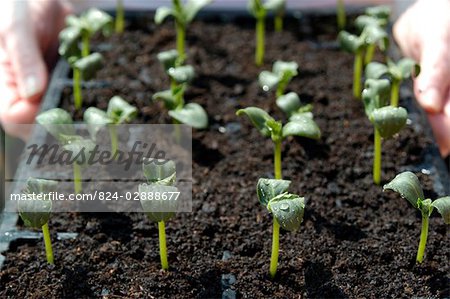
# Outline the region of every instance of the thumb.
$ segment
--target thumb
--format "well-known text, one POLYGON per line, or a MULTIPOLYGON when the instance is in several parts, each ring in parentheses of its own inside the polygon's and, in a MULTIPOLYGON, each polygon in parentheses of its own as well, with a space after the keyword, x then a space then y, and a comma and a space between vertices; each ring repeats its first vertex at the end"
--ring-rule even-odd
POLYGON ((415 92, 419 103, 428 113, 439 113, 443 111, 447 94, 447 90, 450 82, 450 53, 447 45, 440 41, 437 45, 435 40, 433 43, 425 43, 425 47, 423 49, 420 62, 421 66, 421 72, 415 81, 415 92))
MULTIPOLYGON (((10 60, 13 75, 15 79, 19 96, 26 100, 33 101, 38 101, 45 90, 47 83, 47 71, 37 39, 35 31, 29 22, 24 21, 9 29, 4 34, 5 50, 10 60)), ((20 11, 19 14, 27 12, 20 11)))

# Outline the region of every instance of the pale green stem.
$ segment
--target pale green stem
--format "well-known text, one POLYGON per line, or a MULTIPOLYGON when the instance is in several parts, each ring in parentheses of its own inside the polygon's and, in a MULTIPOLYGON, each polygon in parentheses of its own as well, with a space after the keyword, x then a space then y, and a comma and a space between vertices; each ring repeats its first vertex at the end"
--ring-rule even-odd
POLYGON ((281 179, 282 177, 281 157, 281 140, 280 140, 273 142, 275 143, 274 156, 274 173, 275 179, 281 179))
POLYGON ((344 30, 346 25, 346 16, 345 5, 343 0, 337 0, 337 22, 339 31, 344 30))
POLYGON ((364 60, 364 65, 368 65, 372 60, 376 49, 375 44, 371 44, 367 47, 364 60))
POLYGON ((174 137, 177 144, 181 144, 181 140, 182 136, 181 135, 180 122, 175 119, 172 119, 172 122, 174 126, 174 137))
POLYGON ((108 126, 111 142, 111 152, 113 156, 114 160, 115 159, 119 158, 116 156, 118 149, 118 138, 115 124, 111 124, 108 126))
POLYGON ((42 226, 42 229, 44 240, 46 255, 48 263, 53 265, 54 264, 54 260, 52 247, 48 223, 47 223, 42 226))
POLYGON ((422 226, 420 240, 419 246, 416 259, 418 263, 422 263, 426 247, 427 239, 428 235, 429 217, 427 216, 422 215, 422 226))
POLYGON ((186 29, 180 22, 176 21, 175 22, 176 26, 177 38, 177 50, 179 58, 178 58, 180 65, 181 63, 182 65, 186 58, 185 47, 185 41, 186 29))
POLYGON ((74 184, 74 192, 77 194, 81 193, 82 189, 82 183, 81 166, 76 162, 74 162, 73 165, 74 184))
POLYGON ((354 68, 353 89, 353 94, 356 99, 360 99, 361 97, 361 77, 363 66, 363 55, 362 50, 358 50, 355 54, 354 68))
POLYGON ((275 31, 278 32, 282 32, 283 30, 283 13, 279 13, 275 15, 274 22, 275 31))
POLYGON ((373 172, 373 179, 375 184, 379 185, 381 181, 381 137, 379 132, 375 127, 374 132, 375 130, 374 137, 374 151, 373 172))
POLYGON ((391 106, 396 107, 398 107, 399 99, 400 85, 400 81, 396 79, 395 78, 392 82, 391 93, 391 106))
POLYGON ((273 279, 275 277, 277 269, 279 253, 279 236, 280 226, 278 222, 274 216, 273 221, 273 228, 272 245, 272 249, 270 265, 270 275, 273 279))
POLYGON ((90 43, 89 38, 90 38, 89 34, 83 34, 82 37, 82 57, 85 57, 89 55, 90 53, 90 43))
POLYGON ((81 73, 79 69, 75 68, 73 70, 73 89, 74 105, 76 110, 80 110, 82 106, 82 102, 81 83, 81 73))
POLYGON ((123 0, 117 0, 116 13, 115 25, 115 29, 116 33, 122 33, 124 30, 124 13, 123 0))
POLYGON ((265 43, 265 17, 259 17, 257 18, 256 27, 256 45, 255 62, 257 66, 261 66, 262 65, 264 61, 265 43))
POLYGON ((167 256, 166 237, 165 229, 165 225, 164 221, 160 221, 159 223, 158 221, 159 237, 160 257, 162 268, 164 270, 168 270, 169 268, 168 260, 167 256))

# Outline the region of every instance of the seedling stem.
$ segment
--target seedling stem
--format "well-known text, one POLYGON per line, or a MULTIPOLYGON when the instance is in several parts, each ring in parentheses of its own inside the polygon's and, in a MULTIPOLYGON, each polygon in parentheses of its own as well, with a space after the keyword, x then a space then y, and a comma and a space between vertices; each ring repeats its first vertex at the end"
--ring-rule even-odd
POLYGON ((50 235, 49 230, 48 223, 47 223, 42 226, 42 229, 44 240, 46 255, 48 263, 53 265, 54 264, 54 260, 52 247, 50 235))
POLYGON ((355 55, 354 70, 353 75, 354 73, 353 84, 353 94, 356 99, 360 99, 361 97, 361 76, 363 68, 363 49, 358 49, 355 55))
POLYGON ((378 185, 380 184, 381 178, 381 137, 379 131, 376 129, 374 129, 374 156, 373 171, 373 175, 374 183, 378 185))
POLYGON ((273 279, 274 278, 276 274, 278 261, 279 253, 279 236, 280 226, 278 222, 274 216, 273 221, 273 230, 272 245, 272 249, 270 267, 270 275, 273 279))
POLYGON ((275 31, 278 32, 282 32, 283 28, 283 16, 282 14, 278 14, 275 16, 274 23, 275 31))
POLYGON ((257 16, 256 31, 256 45, 256 49, 255 62, 257 66, 261 66, 263 63, 264 58, 264 54, 265 48, 264 50, 265 38, 265 16, 259 16, 258 18, 257 16))
POLYGON ((89 35, 87 34, 83 34, 82 37, 82 57, 87 57, 90 53, 90 46, 89 35))
POLYGON ((376 44, 369 44, 366 50, 364 61, 364 65, 365 65, 369 64, 372 60, 375 52, 376 46, 376 44))
POLYGON ((282 179, 281 159, 281 140, 278 140, 273 143, 275 143, 274 158, 274 173, 275 179, 282 179))
POLYGON ((159 223, 158 221, 159 237, 160 256, 162 268, 164 270, 168 270, 169 268, 167 254, 166 240, 165 227, 165 223, 164 221, 160 221, 159 223))
POLYGON ((400 81, 395 79, 393 81, 392 79, 391 92, 391 106, 396 107, 398 106, 399 99, 399 95, 400 81))
POLYGON ((111 148, 112 156, 115 158, 113 159, 117 159, 116 155, 118 150, 118 140, 116 126, 113 124, 112 124, 108 126, 109 130, 110 137, 111 141, 111 148))
POLYGON ((116 33, 122 33, 124 30, 124 13, 123 0, 117 0, 117 6, 115 24, 115 29, 116 33))
POLYGON ((82 105, 81 88, 81 71, 75 68, 73 70, 73 89, 74 103, 76 110, 80 110, 82 105))
POLYGON ((427 215, 422 215, 422 225, 420 241, 418 250, 417 255, 417 262, 422 263, 425 250, 427 241, 428 233, 429 220, 429 216, 427 215))

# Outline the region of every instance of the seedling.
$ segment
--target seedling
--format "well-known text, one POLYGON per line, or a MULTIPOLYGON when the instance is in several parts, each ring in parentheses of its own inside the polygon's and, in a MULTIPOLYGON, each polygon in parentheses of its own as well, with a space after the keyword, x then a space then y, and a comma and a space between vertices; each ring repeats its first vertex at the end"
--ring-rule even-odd
POLYGON ((108 36, 112 33, 113 27, 113 18, 104 12, 95 8, 91 8, 78 17, 72 15, 66 16, 66 23, 67 27, 60 33, 60 40, 66 44, 61 46, 70 52, 74 51, 78 52, 79 47, 78 43, 81 41, 82 45, 81 52, 81 57, 87 57, 90 53, 90 38, 97 32, 102 31, 103 35, 108 36))
POLYGON ((165 223, 173 217, 177 209, 177 200, 179 193, 178 189, 174 186, 176 182, 176 166, 174 162, 170 160, 145 159, 143 163, 143 172, 148 182, 144 184, 139 185, 140 202, 144 211, 150 220, 158 223, 159 235, 160 256, 162 268, 164 271, 169 269, 167 254, 165 227, 165 223))
MULTIPOLYGON (((377 26, 381 27, 384 30, 386 30, 386 27, 389 22, 391 11, 389 6, 378 6, 372 7, 367 8, 364 15, 357 17, 355 21, 355 25, 361 33, 366 27, 377 26)), ((376 45, 374 43, 367 46, 367 49, 365 55, 364 61, 364 65, 368 64, 372 61, 375 51, 376 45)), ((384 51, 388 50, 386 48, 384 51)))
POLYGON ((337 20, 338 30, 341 31, 345 29, 346 25, 346 13, 344 0, 337 0, 336 8, 337 14, 337 20))
POLYGON ((265 42, 265 19, 267 15, 268 11, 272 11, 279 12, 284 11, 285 0, 268 0, 264 4, 262 0, 248 0, 248 9, 251 14, 255 17, 256 21, 256 41, 255 62, 257 66, 261 66, 264 62, 265 42))
POLYGON ((18 201, 18 211, 20 216, 24 222, 25 225, 33 228, 42 229, 44 240, 47 262, 50 264, 54 264, 54 260, 52 247, 48 224, 52 208, 52 202, 49 198, 49 194, 56 191, 57 182, 52 180, 39 179, 35 178, 29 178, 27 181, 26 187, 23 192, 24 200, 18 201))
POLYGON ((36 122, 44 127, 62 146, 64 150, 72 154, 73 159, 74 193, 81 193, 82 189, 82 180, 81 167, 85 164, 87 159, 81 153, 89 153, 94 149, 95 145, 93 141, 89 139, 86 139, 76 134, 72 118, 65 110, 59 108, 55 108, 41 113, 36 117, 36 122))
POLYGON ((107 110, 106 112, 95 107, 89 107, 83 114, 84 121, 88 126, 89 132, 93 140, 96 140, 96 136, 101 127, 107 126, 109 131, 111 142, 111 151, 115 160, 118 156, 118 140, 116 126, 130 121, 136 118, 138 112, 136 108, 128 103, 122 98, 118 96, 114 96, 109 101, 107 110))
POLYGON ((115 32, 121 34, 119 33, 123 33, 124 29, 125 22, 124 21, 124 13, 123 0, 117 0, 116 5, 116 9, 115 28, 115 32))
POLYGON ((256 107, 249 107, 247 108, 238 110, 236 114, 239 116, 242 115, 246 115, 263 136, 270 137, 274 143, 274 173, 275 179, 282 179, 281 154, 281 144, 283 140, 289 136, 300 136, 317 140, 319 139, 321 134, 319 128, 312 118, 312 113, 305 113, 293 115, 290 119, 290 121, 283 126, 281 122, 274 119, 265 111, 256 107))
POLYGON ((406 109, 399 107, 388 106, 388 101, 390 89, 390 82, 386 79, 382 79, 376 80, 372 79, 368 79, 365 84, 365 88, 362 95, 366 114, 369 119, 374 126, 374 150, 373 173, 373 179, 375 184, 380 184, 381 180, 381 148, 382 138, 387 139, 392 137, 396 134, 406 125, 407 117, 407 113, 406 109))
POLYGON ((408 171, 399 174, 388 184, 383 187, 383 190, 390 189, 400 194, 404 198, 413 206, 421 212, 422 218, 422 224, 420 240, 416 260, 418 263, 422 263, 426 246, 428 235, 429 218, 434 208, 436 208, 443 218, 446 224, 450 224, 450 196, 442 197, 433 201, 430 199, 425 199, 422 188, 418 179, 414 173, 408 171))
MULTIPOLYGON (((189 65, 180 66, 176 66, 176 62, 178 61, 177 54, 174 50, 159 53, 158 58, 162 64, 171 81, 171 89, 155 93, 152 98, 154 100, 162 100, 170 116, 172 117, 174 124, 183 123, 198 129, 205 129, 208 125, 208 117, 204 109, 199 104, 193 103, 185 104, 184 98, 184 94, 188 84, 195 78, 195 72, 193 67, 189 65)), ((180 140, 179 132, 176 131, 176 135, 177 140, 180 140)))
POLYGON ((342 49, 355 55, 354 64, 353 91, 354 98, 360 99, 361 95, 361 79, 364 63, 364 54, 370 45, 377 45, 383 52, 388 46, 389 39, 388 35, 380 26, 374 25, 372 26, 367 26, 363 29, 362 33, 358 36, 351 34, 346 31, 340 31, 338 38, 342 49))
POLYGON ((189 0, 183 5, 181 0, 172 0, 172 7, 161 7, 156 10, 155 17, 155 23, 159 25, 169 16, 173 16, 175 20, 175 26, 177 34, 177 40, 176 40, 179 59, 179 63, 181 64, 185 61, 186 57, 185 48, 186 28, 193 20, 199 11, 212 2, 212 0, 189 0))
POLYGON ((296 62, 292 62, 276 61, 273 65, 272 72, 268 71, 262 71, 259 75, 259 83, 264 91, 268 91, 276 87, 276 96, 277 98, 283 95, 288 84, 293 77, 297 76, 298 72, 298 65, 296 62))
POLYGON ((390 79, 392 85, 391 94, 391 106, 398 107, 400 86, 402 81, 411 77, 419 75, 420 71, 420 66, 413 60, 409 58, 404 58, 395 63, 390 60, 387 61, 387 65, 377 62, 373 62, 367 65, 365 70, 365 74, 366 78, 377 79, 382 78, 384 75, 390 79))
POLYGON ((273 216, 273 226, 272 249, 270 267, 270 274, 273 279, 275 277, 277 269, 279 252, 279 234, 280 226, 287 231, 294 231, 298 230, 303 220, 305 205, 305 198, 297 195, 288 193, 287 190, 291 182, 288 180, 261 178, 257 184, 257 194, 259 201, 273 216))

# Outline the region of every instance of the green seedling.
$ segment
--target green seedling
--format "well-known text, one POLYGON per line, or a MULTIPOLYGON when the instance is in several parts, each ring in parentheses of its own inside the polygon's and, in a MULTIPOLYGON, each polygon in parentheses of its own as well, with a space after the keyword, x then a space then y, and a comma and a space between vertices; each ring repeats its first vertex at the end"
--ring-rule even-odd
MULTIPOLYGON (((171 89, 155 93, 152 98, 155 100, 162 100, 169 114, 172 117, 174 124, 185 124, 197 129, 203 129, 208 127, 208 117, 204 109, 199 104, 193 103, 185 104, 184 95, 186 89, 188 85, 195 77, 195 72, 193 67, 189 65, 179 66, 175 66, 178 60, 176 51, 170 50, 159 54, 158 58, 162 64, 171 81, 171 89)), ((176 140, 180 140, 180 136, 178 136, 176 140)))
MULTIPOLYGON (((265 48, 265 21, 268 11, 274 11, 278 16, 277 12, 281 12, 284 14, 285 0, 269 0, 263 3, 263 0, 248 0, 248 9, 251 14, 255 17, 256 21, 256 41, 255 62, 257 66, 261 66, 264 62, 265 48)), ((282 21, 281 24, 282 27, 282 21)))
POLYGON ((106 36, 109 36, 113 30, 113 20, 111 16, 104 12, 95 8, 91 8, 77 18, 75 15, 70 15, 66 17, 66 27, 60 34, 60 41, 65 44, 60 46, 60 52, 75 52, 78 55, 80 41, 82 45, 81 50, 81 57, 87 57, 90 53, 90 40, 94 34, 100 31, 106 36))
POLYGON ((303 220, 305 205, 305 198, 294 194, 288 193, 287 190, 291 182, 288 180, 262 178, 258 180, 257 187, 257 194, 259 201, 273 216, 273 226, 272 249, 269 274, 273 279, 276 274, 278 262, 279 250, 279 234, 280 226, 287 231, 294 231, 298 230, 303 220))
POLYGON ((123 33, 125 24, 124 19, 124 11, 123 0, 117 0, 116 5, 116 9, 115 28, 115 32, 121 34, 119 33, 123 33))
POLYGON ((118 159, 118 139, 116 127, 118 125, 129 122, 136 118, 138 112, 137 108, 131 105, 122 98, 118 96, 114 96, 109 101, 107 110, 106 112, 95 107, 90 107, 85 111, 83 116, 84 122, 88 125, 88 129, 92 139, 95 140, 98 132, 103 126, 107 126, 109 131, 111 142, 111 151, 114 159, 118 159))
MULTIPOLYGON (((386 30, 389 22, 391 11, 389 6, 377 6, 375 7, 370 7, 366 9, 365 14, 360 16, 356 18, 355 23, 356 27, 361 33, 366 27, 377 26, 386 30)), ((365 54, 364 61, 364 65, 369 64, 372 60, 375 52, 376 46, 373 42, 373 44, 368 45, 365 54)), ((384 51, 388 50, 386 48, 384 51)))
POLYGON ((291 92, 277 98, 276 103, 279 108, 292 120, 294 121, 297 119, 301 120, 302 116, 308 116, 312 119, 312 105, 310 104, 303 105, 297 93, 291 92))
POLYGON ((60 43, 59 50, 59 54, 65 58, 73 69, 73 88, 74 104, 76 109, 80 110, 82 106, 81 79, 88 80, 93 78, 98 70, 102 67, 103 59, 100 53, 90 53, 90 40, 93 34, 101 30, 104 35, 108 35, 112 32, 113 20, 109 15, 95 8, 91 8, 79 17, 70 14, 66 19, 67 27, 59 33, 59 39, 60 43), (80 47, 80 42, 82 46, 80 47))
POLYGON ((375 25, 371 26, 366 26, 359 36, 351 34, 346 31, 340 31, 338 38, 342 49, 355 55, 354 63, 353 86, 353 94, 355 98, 360 99, 361 95, 361 80, 364 64, 364 54, 371 45, 376 45, 383 51, 388 48, 389 39, 388 34, 380 26, 375 25))
POLYGON ((167 253, 165 227, 165 223, 172 218, 177 210, 177 199, 179 195, 178 189, 174 186, 176 182, 176 166, 174 162, 170 160, 145 159, 143 163, 143 171, 148 183, 139 185, 140 202, 144 211, 150 220, 158 223, 160 252, 161 265, 163 270, 168 270, 169 268, 167 253))
POLYGON ((270 8, 269 9, 274 11, 274 27, 276 32, 282 32, 283 30, 283 22, 284 16, 286 9, 286 0, 272 0, 266 2, 266 7, 270 8))
POLYGON ((375 184, 379 185, 381 181, 381 152, 382 138, 386 139, 391 138, 401 130, 406 124, 408 114, 405 108, 399 107, 387 106, 389 97, 390 87, 390 82, 386 79, 382 79, 376 80, 372 79, 368 79, 365 84, 365 88, 362 95, 366 114, 374 127, 374 150, 373 173, 373 179, 375 184))
POLYGON ((388 184, 383 187, 384 190, 389 189, 399 193, 404 198, 413 206, 421 212, 422 218, 422 224, 420 240, 416 260, 418 263, 422 263, 426 246, 428 235, 429 218, 434 208, 436 208, 443 218, 446 224, 450 224, 450 196, 442 197, 433 201, 430 199, 425 199, 422 188, 418 179, 414 173, 408 171, 399 174, 388 184))
POLYGON ((27 181, 25 190, 22 192, 25 199, 18 201, 18 212, 23 221, 26 226, 38 229, 42 229, 44 240, 47 262, 50 264, 54 264, 54 260, 52 247, 48 224, 52 208, 52 202, 49 197, 50 192, 56 192, 57 181, 43 179, 29 178, 27 181))
POLYGON ((365 70, 365 74, 366 78, 373 79, 378 79, 384 77, 386 77, 390 79, 392 85, 391 94, 391 106, 398 107, 399 98, 400 86, 403 80, 413 77, 418 76, 420 72, 420 66, 413 60, 409 58, 404 58, 395 63, 390 60, 387 61, 387 65, 377 62, 373 62, 367 65, 365 70))
POLYGON ((299 113, 292 116, 289 121, 283 126, 281 122, 274 119, 265 111, 256 107, 250 107, 238 110, 236 114, 239 116, 246 115, 252 123, 264 137, 270 137, 274 143, 274 173, 275 179, 282 179, 281 154, 281 145, 283 140, 289 136, 299 136, 314 139, 316 140, 320 138, 321 133, 319 128, 313 119, 311 113, 299 113))
POLYGON ((288 84, 292 78, 298 75, 298 64, 295 62, 291 62, 277 61, 273 64, 272 71, 262 71, 259 75, 259 83, 264 91, 268 91, 276 87, 276 96, 277 98, 283 95, 288 84))
POLYGON ((172 0, 172 7, 161 7, 156 10, 155 17, 155 23, 159 25, 169 16, 173 16, 175 20, 175 24, 177 35, 177 40, 176 40, 179 59, 179 63, 181 64, 185 61, 186 57, 185 45, 186 33, 187 26, 191 23, 199 11, 212 2, 212 0, 189 0, 183 5, 181 0, 172 0))
POLYGON ((73 166, 74 190, 77 194, 82 192, 82 176, 81 167, 85 164, 87 159, 80 153, 89 153, 94 149, 95 144, 92 140, 84 138, 76 134, 72 118, 65 110, 59 108, 55 108, 41 113, 36 117, 36 122, 44 127, 48 132, 51 135, 61 144, 64 150, 71 154, 74 158, 73 166))
POLYGON ((345 29, 346 25, 346 13, 344 0, 337 0, 336 6, 336 10, 338 30, 341 31, 345 29))

